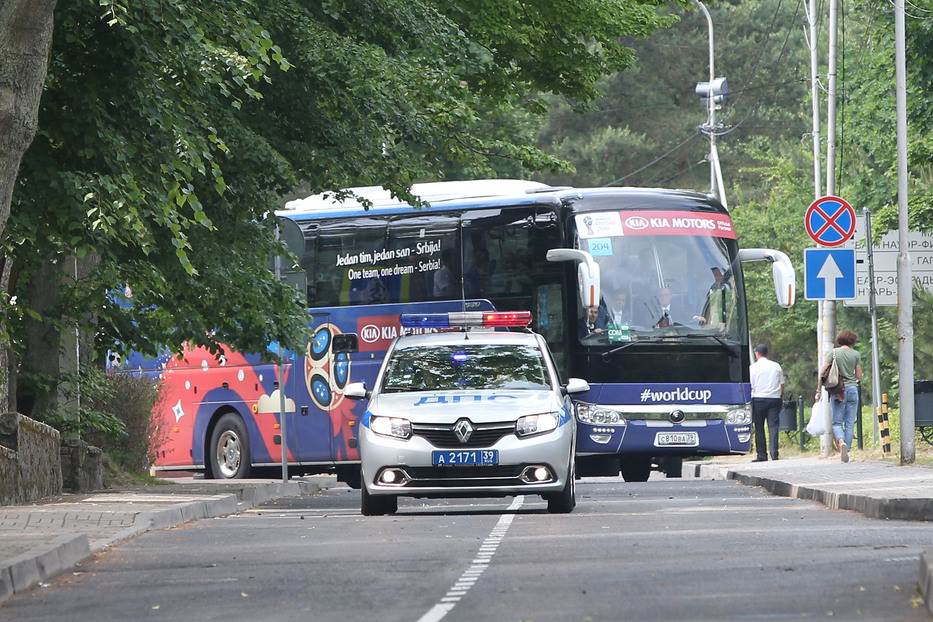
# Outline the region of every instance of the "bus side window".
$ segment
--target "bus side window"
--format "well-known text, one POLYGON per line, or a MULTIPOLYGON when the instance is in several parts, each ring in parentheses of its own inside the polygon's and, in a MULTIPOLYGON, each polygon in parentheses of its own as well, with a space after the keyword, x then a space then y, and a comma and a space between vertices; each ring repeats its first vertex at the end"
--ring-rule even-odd
POLYGON ((389 271, 386 278, 390 291, 397 292, 391 302, 408 302, 457 299, 461 298, 460 273, 459 214, 439 214, 435 213, 391 218, 388 225, 387 259, 380 265, 380 269, 389 271))

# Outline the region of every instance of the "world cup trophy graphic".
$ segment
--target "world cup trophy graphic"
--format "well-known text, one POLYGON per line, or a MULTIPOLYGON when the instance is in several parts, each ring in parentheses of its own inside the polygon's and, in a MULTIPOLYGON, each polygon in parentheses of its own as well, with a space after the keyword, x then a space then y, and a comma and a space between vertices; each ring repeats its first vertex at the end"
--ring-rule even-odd
POLYGON ((317 327, 312 338, 307 347, 304 366, 306 387, 311 398, 315 405, 330 415, 336 460, 349 460, 358 459, 358 450, 350 445, 350 440, 355 438, 355 422, 357 418, 352 411, 353 403, 346 399, 343 392, 350 379, 351 361, 348 353, 344 352, 333 353, 332 346, 334 336, 343 333, 338 327, 328 322, 317 327))

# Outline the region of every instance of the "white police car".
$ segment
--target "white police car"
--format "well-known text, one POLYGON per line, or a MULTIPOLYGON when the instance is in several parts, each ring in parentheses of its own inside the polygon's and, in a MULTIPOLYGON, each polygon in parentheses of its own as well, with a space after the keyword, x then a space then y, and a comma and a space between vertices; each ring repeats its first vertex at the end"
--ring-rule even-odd
POLYGON ((429 497, 468 497, 540 494, 548 501, 549 512, 571 513, 575 505, 574 459, 575 421, 569 394, 589 390, 585 380, 571 379, 562 386, 544 338, 532 332, 512 332, 489 330, 494 327, 530 325, 530 312, 466 312, 400 316, 403 328, 463 328, 459 331, 399 336, 389 349, 371 392, 361 382, 347 385, 345 396, 370 399, 359 433, 362 483, 361 514, 374 515, 396 512, 398 496, 429 497))

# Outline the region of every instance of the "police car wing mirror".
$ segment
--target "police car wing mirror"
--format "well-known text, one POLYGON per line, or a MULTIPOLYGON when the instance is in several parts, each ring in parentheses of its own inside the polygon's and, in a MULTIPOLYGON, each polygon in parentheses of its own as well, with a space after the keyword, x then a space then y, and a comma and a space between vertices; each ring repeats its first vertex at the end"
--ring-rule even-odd
POLYGON ((546 260, 550 262, 559 262, 572 261, 577 263, 577 277, 578 291, 581 303, 584 307, 595 306, 599 305, 601 296, 600 287, 600 267, 591 254, 583 250, 560 248, 547 250, 546 260))
POLYGON ((346 385, 343 391, 345 397, 353 399, 366 399, 370 397, 371 393, 367 391, 365 383, 361 382, 354 382, 346 385))
POLYGON ((569 378, 567 383, 564 388, 564 392, 567 394, 574 394, 586 392, 590 390, 590 387, 587 381, 579 378, 569 378))
POLYGON ((341 333, 333 336, 332 349, 334 353, 349 353, 358 352, 359 348, 358 337, 357 333, 341 333))
POLYGON ((792 264, 787 255, 780 251, 769 249, 752 249, 741 249, 738 254, 738 259, 742 262, 767 261, 771 263, 776 297, 778 303, 781 307, 788 308, 794 305, 796 293, 796 275, 792 264))

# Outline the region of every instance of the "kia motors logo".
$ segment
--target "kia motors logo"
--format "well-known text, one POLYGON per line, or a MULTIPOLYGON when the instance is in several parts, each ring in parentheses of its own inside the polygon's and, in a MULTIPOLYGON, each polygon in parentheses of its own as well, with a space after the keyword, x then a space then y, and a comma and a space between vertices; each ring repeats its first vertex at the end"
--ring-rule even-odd
POLYGON ((625 225, 629 228, 635 230, 641 230, 649 227, 649 222, 646 218, 639 216, 633 216, 625 219, 625 225))
POLYGON ((373 324, 369 324, 360 329, 360 338, 367 343, 373 343, 380 339, 380 328, 373 324))

